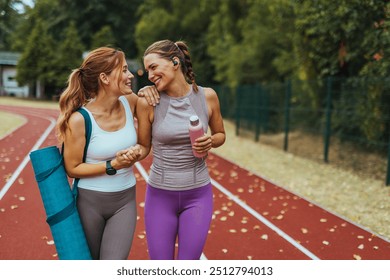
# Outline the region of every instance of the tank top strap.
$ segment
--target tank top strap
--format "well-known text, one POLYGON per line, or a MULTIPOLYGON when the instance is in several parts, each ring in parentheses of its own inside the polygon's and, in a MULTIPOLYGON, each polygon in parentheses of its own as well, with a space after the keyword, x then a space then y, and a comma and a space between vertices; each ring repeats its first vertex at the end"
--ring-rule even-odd
MULTIPOLYGON (((133 118, 133 116, 130 105, 128 101, 125 96, 120 96, 119 99, 123 105, 125 109, 126 115, 126 119, 128 120, 133 118)), ((127 121, 126 122, 127 124, 127 121)))
POLYGON ((170 98, 164 93, 160 93, 160 100, 159 105, 154 107, 154 118, 153 125, 156 129, 158 127, 160 123, 164 120, 168 110, 170 103, 170 98))
POLYGON ((198 86, 198 92, 196 93, 193 92, 189 97, 191 103, 196 113, 204 124, 208 124, 209 118, 208 112, 206 99, 204 91, 204 87, 198 86))

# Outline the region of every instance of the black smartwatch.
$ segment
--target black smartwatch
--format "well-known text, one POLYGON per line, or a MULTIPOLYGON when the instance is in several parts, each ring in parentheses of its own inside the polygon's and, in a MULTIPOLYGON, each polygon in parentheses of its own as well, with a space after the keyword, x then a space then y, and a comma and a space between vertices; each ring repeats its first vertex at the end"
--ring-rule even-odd
POLYGON ((107 160, 109 161, 106 161, 106 174, 109 175, 114 175, 118 172, 117 171, 116 169, 112 167, 111 162, 111 160, 107 160))

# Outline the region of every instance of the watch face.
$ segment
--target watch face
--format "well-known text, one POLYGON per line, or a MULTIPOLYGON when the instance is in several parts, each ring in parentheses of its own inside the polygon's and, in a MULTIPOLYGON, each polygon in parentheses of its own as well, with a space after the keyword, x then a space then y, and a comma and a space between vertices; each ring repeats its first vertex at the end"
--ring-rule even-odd
POLYGON ((116 170, 112 168, 108 168, 107 170, 106 168, 106 174, 111 175, 115 175, 117 171, 116 170))
POLYGON ((111 166, 111 162, 109 161, 107 161, 106 164, 106 174, 109 175, 115 175, 117 172, 118 171, 111 166))

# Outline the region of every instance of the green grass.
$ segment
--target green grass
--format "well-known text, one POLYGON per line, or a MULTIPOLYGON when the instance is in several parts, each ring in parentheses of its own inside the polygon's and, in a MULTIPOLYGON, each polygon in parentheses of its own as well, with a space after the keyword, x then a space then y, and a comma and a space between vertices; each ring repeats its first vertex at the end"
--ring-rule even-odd
MULTIPOLYGON (((23 99, 12 97, 0 97, 0 105, 6 105, 21 106, 39 108, 43 108, 58 109, 58 102, 47 101, 28 99, 23 99)), ((19 115, 13 114, 6 112, 0 111, 0 139, 5 135, 18 127, 22 125, 26 122, 25 118, 19 115)))
POLYGON ((0 97, 0 104, 3 105, 7 105, 22 106, 38 108, 44 108, 59 109, 59 106, 57 101, 46 101, 42 100, 30 99, 11 97, 0 97))
POLYGON ((17 115, 0 111, 0 120, 1 118, 0 127, 0 139, 5 135, 7 134, 18 127, 22 125, 27 121, 24 117, 17 115))

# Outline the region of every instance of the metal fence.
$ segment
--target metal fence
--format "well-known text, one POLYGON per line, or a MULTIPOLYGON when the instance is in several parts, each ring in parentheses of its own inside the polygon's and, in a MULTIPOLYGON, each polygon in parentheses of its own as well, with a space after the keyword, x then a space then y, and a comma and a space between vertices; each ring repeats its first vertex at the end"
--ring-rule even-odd
MULTIPOLYGON (((222 116, 235 121, 237 135, 244 131, 252 131, 256 142, 266 135, 279 135, 281 140, 280 147, 287 151, 293 135, 298 132, 315 137, 311 139, 321 139, 317 146, 322 148, 322 160, 326 162, 333 161, 329 149, 336 143, 342 143, 344 147, 353 146, 363 152, 376 154, 383 158, 385 163, 370 167, 384 173, 386 185, 390 185, 390 79, 365 79, 359 78, 339 79, 331 77, 326 79, 306 81, 295 80, 279 83, 248 85, 241 85, 234 89, 223 86, 215 86, 220 101, 222 116)), ((344 157, 353 156, 352 151, 350 155, 345 153, 344 157)), ((338 153, 344 153, 339 148, 338 153)))

